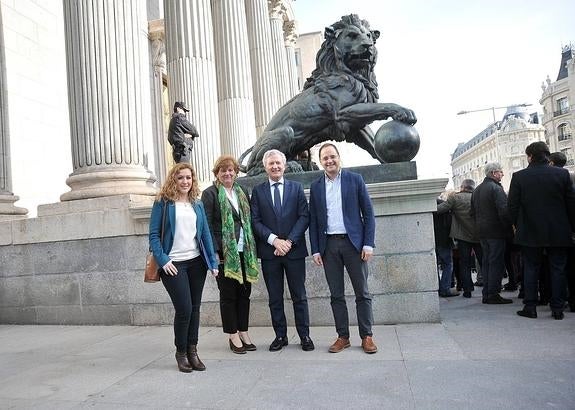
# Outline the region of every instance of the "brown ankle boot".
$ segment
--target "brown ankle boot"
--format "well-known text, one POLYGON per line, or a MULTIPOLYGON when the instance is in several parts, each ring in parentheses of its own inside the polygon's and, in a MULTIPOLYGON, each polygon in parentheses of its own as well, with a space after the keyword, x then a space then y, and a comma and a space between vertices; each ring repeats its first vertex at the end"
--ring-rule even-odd
POLYGON ((202 361, 200 359, 197 353, 197 345, 190 345, 188 348, 187 354, 188 360, 191 365, 193 369, 193 370, 202 371, 206 370, 206 368, 202 361))
POLYGON ((192 372, 193 369, 188 360, 187 356, 185 352, 179 352, 177 351, 175 355, 179 371, 183 372, 188 373, 192 372))

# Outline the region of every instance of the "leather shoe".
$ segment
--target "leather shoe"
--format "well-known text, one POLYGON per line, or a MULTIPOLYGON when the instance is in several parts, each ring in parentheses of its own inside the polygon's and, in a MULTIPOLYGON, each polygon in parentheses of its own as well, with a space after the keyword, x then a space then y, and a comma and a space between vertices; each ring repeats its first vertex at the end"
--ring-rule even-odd
POLYGON ((463 293, 463 297, 466 298, 471 298, 471 296, 472 296, 470 291, 464 291, 463 293))
POLYGON ((350 344, 349 337, 338 337, 334 343, 329 347, 329 352, 332 353, 338 353, 347 348, 351 346, 350 344))
POLYGON ((518 314, 517 315, 528 318, 537 318, 537 314, 536 309, 532 309, 524 307, 522 310, 515 312, 518 314))
POLYGON ((552 311, 552 317, 556 320, 563 320, 564 318, 564 313, 561 311, 552 311))
POLYGON ((193 369, 188 360, 186 352, 176 352, 175 356, 177 363, 179 371, 186 373, 189 373, 193 371, 193 369))
POLYGON ((252 343, 245 343, 242 339, 242 344, 245 351, 256 351, 257 349, 256 345, 255 345, 252 343))
POLYGON ((243 346, 238 347, 235 345, 234 344, 230 338, 229 340, 229 345, 232 352, 236 354, 245 354, 246 352, 246 350, 243 344, 241 345, 243 346))
POLYGON ((362 340, 362 348, 365 353, 372 354, 376 353, 378 350, 377 346, 375 345, 371 336, 365 336, 362 340))
POLYGON ((460 294, 460 293, 454 290, 450 289, 449 290, 441 292, 439 292, 439 296, 442 297, 450 297, 459 296, 460 294))
POLYGON ((498 294, 495 294, 490 296, 486 299, 484 303, 489 304, 509 304, 514 302, 511 299, 507 299, 502 297, 498 294))
POLYGON ((206 367, 199 357, 197 351, 197 345, 191 345, 188 347, 187 354, 188 360, 193 369, 194 370, 201 371, 205 371, 206 367))
POLYGON ((301 340, 301 347, 303 351, 313 351, 315 348, 314 344, 310 337, 308 336, 304 336, 301 340))
POLYGON ((288 345, 288 341, 287 337, 276 337, 269 347, 269 351, 278 351, 282 349, 283 347, 288 345))

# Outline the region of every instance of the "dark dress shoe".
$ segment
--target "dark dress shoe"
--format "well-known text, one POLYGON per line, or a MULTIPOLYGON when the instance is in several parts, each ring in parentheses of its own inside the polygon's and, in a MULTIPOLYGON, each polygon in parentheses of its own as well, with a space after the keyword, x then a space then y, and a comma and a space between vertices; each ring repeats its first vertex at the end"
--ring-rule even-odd
POLYGON ((176 352, 175 356, 177 363, 179 371, 187 373, 189 373, 193 371, 193 369, 188 360, 186 352, 176 352))
POLYGON ((499 294, 489 296, 484 303, 489 304, 510 304, 514 302, 510 299, 507 299, 500 296, 499 294))
POLYGON ((552 317, 556 320, 563 320, 564 318, 564 313, 561 311, 552 311, 552 317))
POLYGON ((257 349, 257 347, 252 343, 245 343, 242 339, 242 344, 245 351, 256 351, 257 349))
POLYGON ((463 297, 466 298, 471 298, 472 295, 470 291, 464 291, 463 293, 463 297))
POLYGON ((530 309, 524 308, 521 310, 516 312, 517 314, 517 315, 528 318, 537 318, 537 313, 535 309, 530 309))
POLYGON ((301 339, 301 347, 303 351, 313 351, 315 348, 314 344, 310 337, 308 336, 306 336, 301 339))
POLYGON ((287 337, 276 337, 269 347, 269 351, 278 351, 282 349, 283 347, 288 345, 288 341, 287 337))
POLYGON ((243 345, 239 347, 235 346, 231 339, 229 339, 229 343, 231 351, 236 354, 245 354, 246 352, 246 350, 244 346, 243 345))

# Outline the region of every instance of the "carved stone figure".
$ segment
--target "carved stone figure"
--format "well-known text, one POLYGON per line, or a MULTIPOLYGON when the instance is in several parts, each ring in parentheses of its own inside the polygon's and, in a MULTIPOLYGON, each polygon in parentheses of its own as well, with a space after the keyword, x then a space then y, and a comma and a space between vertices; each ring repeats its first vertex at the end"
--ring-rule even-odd
POLYGON ((262 157, 267 150, 275 148, 285 153, 288 163, 287 172, 295 172, 303 170, 296 159, 298 155, 319 143, 329 140, 352 142, 369 152, 373 157, 379 160, 374 148, 374 134, 367 125, 376 120, 384 120, 390 117, 410 125, 416 123, 416 117, 413 111, 392 103, 378 103, 377 83, 374 72, 377 56, 375 43, 379 36, 379 31, 371 30, 367 21, 361 19, 352 13, 325 29, 325 39, 316 57, 317 66, 304 85, 304 90, 289 101, 273 116, 263 133, 254 146, 240 157, 240 162, 252 151, 248 164, 244 169, 248 175, 256 175, 263 172, 262 157))
POLYGON ((194 139, 200 137, 194 125, 186 118, 186 114, 189 110, 186 106, 184 102, 175 102, 173 109, 172 117, 170 121, 168 132, 168 140, 172 147, 172 156, 175 163, 185 162, 189 163, 191 158, 190 153, 192 151, 194 143, 194 139))

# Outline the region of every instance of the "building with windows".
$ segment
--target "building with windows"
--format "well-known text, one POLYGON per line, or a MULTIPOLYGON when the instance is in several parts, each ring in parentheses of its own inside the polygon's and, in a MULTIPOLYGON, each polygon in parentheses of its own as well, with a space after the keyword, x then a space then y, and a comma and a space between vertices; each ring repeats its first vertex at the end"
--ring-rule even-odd
POLYGON ((535 141, 541 141, 545 139, 545 128, 538 123, 538 115, 528 113, 525 107, 511 106, 507 110, 502 119, 491 124, 478 134, 467 142, 459 144, 453 154, 451 163, 454 187, 458 190, 463 179, 472 179, 479 184, 485 177, 484 168, 487 163, 494 162, 499 162, 502 166, 505 175, 502 181, 503 188, 508 191, 512 173, 527 166, 527 159, 524 152, 526 146, 535 141))
POLYGON ((571 171, 575 171, 575 157, 574 159, 575 146, 573 138, 575 133, 575 48, 573 44, 563 47, 559 71, 556 81, 552 83, 549 77, 541 85, 543 91, 540 103, 543 107, 543 112, 542 123, 546 131, 546 139, 552 152, 559 151, 563 152, 567 158, 567 162, 566 167, 571 171))

